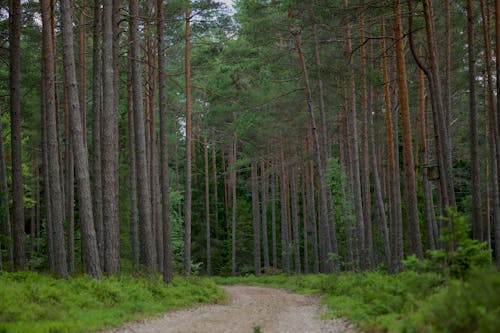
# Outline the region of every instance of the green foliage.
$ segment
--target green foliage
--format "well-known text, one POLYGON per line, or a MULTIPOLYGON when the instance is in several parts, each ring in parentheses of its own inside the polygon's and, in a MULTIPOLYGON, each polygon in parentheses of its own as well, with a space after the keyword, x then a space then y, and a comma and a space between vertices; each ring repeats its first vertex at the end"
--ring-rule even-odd
POLYGON ((482 243, 470 237, 470 226, 467 222, 468 218, 464 215, 459 213, 454 209, 449 208, 448 210, 448 217, 441 219, 445 225, 441 229, 440 239, 443 245, 441 249, 427 251, 429 259, 419 260, 414 256, 409 257, 403 262, 406 268, 419 272, 437 272, 442 274, 447 277, 461 278, 465 278, 470 271, 475 268, 482 268, 486 267, 490 264, 491 252, 487 247, 485 242, 482 243))
POLYGON ((126 321, 135 320, 171 309, 189 306, 200 302, 209 303, 222 301, 225 296, 224 292, 217 288, 213 282, 208 279, 199 277, 175 277, 173 282, 168 285, 164 284, 160 276, 134 276, 124 275, 117 277, 106 277, 99 281, 83 275, 65 280, 58 280, 45 275, 29 272, 18 273, 5 273, 0 278, 0 331, 14 332, 86 332, 112 326, 117 326, 126 321))

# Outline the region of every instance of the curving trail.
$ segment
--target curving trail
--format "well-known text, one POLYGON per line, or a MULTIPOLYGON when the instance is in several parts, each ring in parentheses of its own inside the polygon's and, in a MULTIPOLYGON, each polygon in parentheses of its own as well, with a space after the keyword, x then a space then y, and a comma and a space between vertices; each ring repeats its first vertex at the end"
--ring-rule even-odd
POLYGON ((122 327, 107 332, 112 333, 221 333, 245 333, 260 332, 264 333, 291 332, 308 332, 312 333, 323 332, 356 332, 353 328, 344 321, 337 319, 323 320, 319 319, 323 311, 317 296, 296 294, 283 290, 252 286, 235 285, 221 287, 231 295, 230 301, 224 305, 204 305, 189 309, 168 312, 161 317, 140 322, 126 324, 122 327))

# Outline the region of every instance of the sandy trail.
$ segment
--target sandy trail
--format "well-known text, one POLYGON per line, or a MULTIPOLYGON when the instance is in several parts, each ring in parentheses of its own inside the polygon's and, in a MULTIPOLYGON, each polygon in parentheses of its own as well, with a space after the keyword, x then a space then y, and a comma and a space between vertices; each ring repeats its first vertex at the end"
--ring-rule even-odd
POLYGON ((247 333, 258 332, 267 333, 288 332, 293 333, 306 332, 310 333, 323 332, 355 332, 355 330, 344 321, 337 319, 323 320, 319 319, 324 310, 320 304, 317 296, 296 294, 283 290, 260 287, 235 285, 221 287, 232 296, 226 305, 204 305, 188 309, 169 312, 160 317, 139 322, 126 324, 122 327, 107 332, 112 333, 175 333, 247 333))

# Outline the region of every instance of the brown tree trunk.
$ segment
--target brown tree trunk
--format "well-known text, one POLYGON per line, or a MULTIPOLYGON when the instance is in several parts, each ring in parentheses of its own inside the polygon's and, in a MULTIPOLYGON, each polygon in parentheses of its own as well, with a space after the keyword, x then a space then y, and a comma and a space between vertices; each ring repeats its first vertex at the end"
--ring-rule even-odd
POLYGON ((289 236, 288 229, 289 219, 288 221, 287 204, 287 191, 286 189, 288 185, 286 180, 285 169, 285 163, 283 150, 281 147, 281 156, 280 160, 281 168, 281 174, 280 178, 281 182, 280 196, 281 216, 281 226, 280 224, 281 232, 281 266, 283 273, 290 274, 289 236))
POLYGON ((483 35, 485 44, 485 50, 484 54, 485 58, 487 83, 486 88, 486 100, 489 129, 490 158, 491 168, 491 178, 490 182, 491 186, 491 198, 492 218, 491 223, 493 224, 494 232, 495 253, 497 264, 500 264, 500 215, 499 160, 500 142, 498 124, 498 116, 496 112, 494 103, 493 78, 491 39, 489 31, 490 24, 488 7, 483 0, 480 0, 483 31, 483 35))
POLYGON ((156 7, 157 42, 158 52, 158 80, 159 96, 158 101, 160 121, 160 152, 161 170, 160 175, 162 207, 163 243, 163 280, 167 283, 171 282, 173 278, 173 260, 171 234, 170 217, 169 186, 168 146, 167 135, 167 120, 166 97, 166 92, 165 57, 164 25, 163 20, 164 5, 162 0, 156 0, 156 7))
POLYGON ((21 22, 21 0, 9 0, 9 74, 10 96, 11 130, 12 180, 13 205, 12 220, 13 248, 14 259, 13 266, 15 270, 23 270, 25 263, 25 231, 24 204, 23 200, 24 192, 23 188, 22 157, 21 109, 20 80, 20 56, 21 48, 20 44, 21 22))
POLYGON ((497 92, 500 92, 500 46, 500 1, 496 0, 495 3, 495 25, 496 39, 495 43, 496 47, 496 81, 497 89, 496 130, 497 128, 496 137, 496 151, 497 173, 497 196, 496 209, 497 213, 495 223, 495 239, 496 249, 495 247, 496 259, 497 265, 500 265, 500 198, 498 198, 500 189, 498 189, 500 186, 500 180, 498 179, 500 172, 500 137, 499 139, 500 131, 500 99, 497 92))
POLYGON ((290 183, 291 199, 292 221, 293 242, 294 250, 294 266, 296 275, 301 273, 300 243, 299 232, 298 196, 297 194, 296 171, 294 165, 290 165, 290 183))
POLYGON ((119 272, 120 265, 119 244, 118 198, 118 117, 117 110, 114 105, 115 100, 114 91, 113 40, 113 0, 103 0, 103 30, 102 48, 103 50, 103 74, 103 105, 101 122, 102 130, 101 146, 102 166, 102 183, 103 193, 102 202, 103 208, 104 236, 104 271, 109 274, 115 274, 119 272))
POLYGON ((296 50, 298 54, 300 64, 305 85, 305 97, 309 116, 310 126, 312 128, 314 144, 314 152, 315 160, 317 165, 318 179, 320 206, 319 232, 320 244, 320 263, 322 272, 329 272, 333 271, 333 266, 331 260, 329 260, 329 255, 332 251, 332 245, 328 215, 327 194, 327 190, 324 178, 324 171, 322 167, 323 163, 321 153, 321 149, 317 127, 313 108, 311 91, 310 89, 309 78, 302 49, 300 34, 296 30, 296 28, 291 25, 287 28, 294 38, 296 50))
POLYGON ((442 87, 440 77, 438 53, 435 35, 433 16, 432 0, 423 0, 424 14, 426 24, 427 44, 429 50, 430 68, 430 87, 432 93, 436 117, 435 121, 438 128, 438 159, 440 171, 440 178, 443 203, 445 207, 451 206, 455 206, 455 198, 453 180, 452 160, 448 125, 446 117, 446 112, 444 107, 442 87))
POLYGON ((251 185, 252 201, 253 223, 253 250, 254 268, 254 272, 255 276, 260 275, 261 264, 260 237, 260 226, 261 220, 260 216, 259 195, 259 183, 258 179, 257 162, 254 160, 252 160, 251 165, 251 185))
MULTIPOLYGON (((381 69, 383 77, 384 87, 384 100, 385 116, 387 131, 387 151, 389 191, 390 217, 390 226, 391 262, 389 266, 389 272, 395 272, 401 268, 403 256, 403 242, 401 212, 401 203, 399 181, 399 169, 394 147, 394 133, 392 115, 392 106, 390 92, 390 80, 387 65, 387 51, 385 41, 382 37, 381 42, 381 50, 383 54, 381 64, 381 69)), ((385 32, 384 17, 381 26, 381 35, 384 36, 385 32)))
POLYGON ((233 137, 232 147, 229 151, 228 164, 228 168, 230 171, 230 182, 229 187, 231 190, 231 205, 232 209, 231 228, 231 252, 232 260, 231 258, 232 276, 236 275, 236 268, 237 270, 236 261, 236 211, 237 207, 236 189, 236 176, 237 176, 235 167, 236 157, 236 136, 233 137))
POLYGON ((130 35, 131 49, 130 53, 132 61, 132 85, 134 114, 135 150, 138 193, 139 222, 140 242, 140 251, 141 263, 150 269, 155 269, 156 260, 154 248, 155 246, 152 230, 151 217, 151 200, 146 155, 145 128, 143 103, 142 102, 142 91, 140 54, 139 35, 139 19, 138 4, 137 0, 130 0, 130 35))
POLYGON ((189 275, 191 271, 191 217, 192 191, 191 187, 192 177, 192 131, 191 108, 191 78, 190 55, 190 17, 191 13, 190 8, 190 0, 186 0, 185 23, 185 68, 186 90, 186 176, 185 199, 185 223, 184 258, 184 274, 189 275))
MULTIPOLYGON (((369 262, 365 239, 365 227, 363 211, 363 201, 361 187, 360 165, 358 145, 357 122, 356 97, 356 89, 355 85, 354 68, 351 60, 348 66, 348 91, 349 99, 347 116, 348 130, 348 146, 350 159, 351 173, 351 181, 353 200, 354 213, 356 224, 357 244, 359 256, 359 261, 361 268, 368 268, 369 262)), ((348 20, 345 27, 346 41, 346 47, 347 55, 350 57, 352 53, 352 46, 350 24, 348 20)), ((344 7, 348 8, 348 1, 344 0, 344 7)))
POLYGON ((272 264, 274 269, 277 269, 278 265, 277 252, 277 240, 276 217, 276 174, 272 173, 270 178, 271 196, 271 226, 272 248, 272 264))
MULTIPOLYGON (((101 5, 100 1, 96 1, 94 5, 93 32, 93 47, 92 64, 93 68, 92 103, 92 169, 93 181, 92 185, 94 217, 95 228, 96 232, 99 256, 100 258, 104 258, 104 237, 102 197, 101 148, 101 131, 102 89, 102 76, 101 45, 101 5)), ((105 264, 102 259, 101 265, 105 264)))
POLYGON ((204 155, 205 177, 205 204, 206 240, 206 252, 207 260, 206 258, 207 270, 207 275, 211 276, 212 272, 211 263, 211 237, 210 214, 210 193, 209 168, 208 145, 208 140, 205 134, 203 143, 204 149, 204 155))
POLYGON ((44 93, 44 101, 46 121, 46 133, 49 182, 50 200, 47 204, 50 205, 51 216, 52 236, 53 245, 51 249, 55 273, 62 277, 68 276, 68 269, 64 236, 63 187, 61 183, 60 172, 59 146, 58 137, 56 115, 57 111, 55 101, 56 95, 56 88, 55 83, 56 79, 55 66, 55 51, 53 48, 53 33, 51 23, 51 5, 49 0, 42 0, 41 6, 43 29, 43 63, 44 67, 43 71, 44 93))
POLYGON ((409 248, 410 253, 415 254, 418 258, 422 258, 423 254, 420 231, 418 214, 415 173, 413 155, 412 136, 411 129, 407 79, 406 72, 406 66, 404 56, 403 32, 399 0, 393 0, 394 26, 394 34, 396 38, 396 43, 395 47, 397 72, 398 96, 399 105, 402 122, 403 150, 403 154, 405 170, 406 201, 409 248))
POLYGON ((82 247, 82 255, 84 270, 87 273, 96 278, 101 278, 101 273, 97 248, 97 244, 92 211, 92 199, 90 189, 90 182, 87 149, 84 140, 82 122, 79 103, 75 68, 73 42, 73 30, 71 14, 71 2, 68 0, 61 0, 61 25, 63 49, 63 58, 65 83, 68 96, 69 107, 71 123, 72 143, 75 160, 75 173, 77 185, 80 211, 80 216, 82 247))
POLYGON ((467 12, 467 28, 468 60, 469 82, 469 119, 470 141, 470 153, 472 166, 471 171, 472 188, 471 192, 472 198, 472 221, 474 239, 475 238, 480 241, 483 241, 483 234, 482 215, 480 199, 481 198, 480 187, 480 177, 478 153, 478 149, 479 145, 478 141, 477 120, 476 89, 476 72, 475 68, 476 64, 476 56, 474 46, 474 23, 473 4, 472 0, 467 0, 466 8, 467 12))
POLYGON ((219 239, 218 235, 219 225, 219 216, 218 211, 219 207, 218 200, 218 191, 217 170, 217 169, 216 146, 215 141, 212 146, 212 155, 213 187, 213 202, 215 218, 215 238, 219 239))
POLYGON ((261 207, 262 213, 261 211, 262 231, 263 249, 264 263, 264 267, 268 267, 270 266, 268 234, 267 217, 267 212, 268 190, 268 176, 265 169, 265 162, 262 158, 260 166, 261 174, 261 207))
POLYGON ((374 262, 372 226, 370 169, 368 122, 371 115, 371 111, 368 106, 367 70, 366 57, 364 16, 365 15, 361 14, 359 20, 360 43, 361 41, 360 52, 361 76, 361 137, 360 154, 361 186, 363 203, 364 241, 364 247, 366 255, 366 262, 367 268, 373 267, 374 262))
MULTIPOLYGON (((10 241, 12 239, 12 229, 10 217, 9 200, 7 180, 7 171, 5 161, 5 151, 4 146, 3 135, 0 135, 0 213, 0 221, 2 225, 0 231, 5 239, 10 241)), ((3 245, 7 253, 8 261, 12 263, 13 259, 13 251, 10 242, 3 245)), ((0 121, 0 133, 3 133, 3 125, 0 121)), ((43 154, 46 154, 46 149, 43 149, 43 154)), ((0 108, 0 118, 2 115, 2 111, 0 108)), ((42 132, 42 138, 44 135, 42 132)), ((41 147, 44 147, 43 143, 41 147)))

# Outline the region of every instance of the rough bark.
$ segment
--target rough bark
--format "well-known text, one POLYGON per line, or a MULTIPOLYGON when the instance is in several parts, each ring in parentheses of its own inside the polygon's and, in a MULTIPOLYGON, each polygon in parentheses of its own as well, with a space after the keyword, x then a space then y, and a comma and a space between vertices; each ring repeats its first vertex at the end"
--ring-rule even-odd
POLYGON ((289 241, 288 228, 289 220, 288 222, 287 206, 286 189, 288 185, 287 185, 285 173, 285 164, 283 150, 281 150, 281 159, 280 157, 281 171, 280 179, 281 181, 280 196, 281 218, 281 222, 280 226, 281 230, 281 267, 283 272, 290 275, 289 241))
POLYGON ((300 243, 299 232, 299 223, 298 202, 296 174, 295 166, 293 164, 290 168, 290 184, 292 219, 293 244, 294 250, 294 266, 296 275, 301 273, 300 243))
MULTIPOLYGON (((402 219, 400 219, 401 213, 401 202, 399 182, 399 162, 397 161, 394 146, 394 134, 392 114, 392 104, 390 92, 390 82, 387 63, 387 51, 385 43, 385 39, 381 39, 381 49, 382 55, 381 68, 384 85, 384 100, 385 116, 387 131, 387 150, 389 193, 390 215, 390 225, 391 263, 389 266, 389 271, 394 272, 402 268, 403 250, 402 219)), ((381 26, 381 34, 385 35, 384 17, 381 26)))
POLYGON ((254 159, 251 163, 251 185, 252 201, 253 223, 253 251, 254 269, 254 273, 256 276, 260 275, 261 265, 260 237, 260 225, 261 221, 260 214, 258 176, 257 163, 254 159))
POLYGON ((270 178, 271 198, 271 226, 272 248, 272 265, 275 270, 278 267, 277 248, 277 240, 276 217, 276 174, 272 173, 270 178))
MULTIPOLYGON (((362 196, 360 168, 358 141, 357 123, 356 92, 353 62, 349 60, 348 69, 348 94, 349 98, 347 114, 348 134, 348 146, 350 159, 351 175, 351 185, 352 189, 354 213, 356 224, 355 228, 357 237, 357 244, 359 256, 359 261, 361 268, 368 268, 368 256, 365 239, 365 227, 363 211, 363 200, 362 196)), ((352 42, 351 37, 350 22, 346 21, 345 29, 346 39, 346 47, 347 55, 350 57, 352 53, 352 42)), ((348 4, 347 0, 344 0, 344 5, 347 9, 348 4)))
POLYGON ((469 120, 470 142, 471 172, 472 190, 471 189, 472 201, 472 222, 474 238, 483 242, 483 232, 481 207, 480 178, 478 151, 479 144, 478 141, 477 118, 476 91, 476 58, 474 44, 474 21, 473 4, 472 0, 467 0, 466 8, 467 14, 467 32, 469 87, 469 120))
POLYGON ((184 273, 188 276, 191 272, 191 225, 192 183, 192 131, 191 108, 191 77, 190 54, 190 17, 191 13, 190 8, 190 0, 186 0, 185 21, 185 76, 186 114, 186 175, 185 198, 185 223, 184 256, 184 273))
POLYGON ((210 195, 209 168, 208 145, 208 141, 205 135, 203 144, 204 146, 204 155, 205 177, 205 216, 206 248, 206 263, 207 275, 211 276, 212 271, 211 264, 211 237, 210 214, 210 195))
POLYGON ((261 209, 262 233, 263 247, 264 267, 269 267, 270 265, 268 237, 267 220, 268 189, 269 185, 268 184, 268 176, 265 169, 265 161, 261 159, 261 168, 260 166, 261 174, 260 172, 261 178, 261 209))
POLYGON ((329 272, 333 271, 333 266, 331 260, 329 260, 329 255, 332 251, 332 244, 328 217, 327 194, 327 190, 324 178, 324 171, 322 167, 322 163, 321 149, 314 111, 310 86, 308 73, 302 49, 302 46, 300 34, 294 26, 289 25, 288 30, 294 38, 296 50, 298 54, 299 61, 305 85, 305 98, 309 117, 310 127, 312 128, 314 147, 314 155, 317 166, 319 194, 320 219, 319 217, 320 268, 322 272, 329 272))
MULTIPOLYGON (((97 238, 98 250, 100 258, 104 258, 104 237, 102 197, 101 148, 101 124, 102 98, 102 80, 101 41, 101 5, 100 1, 95 1, 94 7, 93 28, 93 40, 92 63, 93 69, 92 78, 93 78, 92 93, 92 177, 93 209, 95 229, 97 238)), ((100 265, 103 265, 103 260, 100 265)))
POLYGON ((55 83, 56 79, 55 66, 55 53, 53 47, 53 32, 51 28, 51 5, 49 0, 42 0, 41 6, 43 29, 43 63, 44 67, 43 71, 44 93, 44 101, 46 121, 46 132, 49 181, 50 201, 51 220, 53 245, 51 249, 53 251, 52 256, 54 260, 54 272, 62 277, 68 276, 68 267, 66 259, 66 251, 64 237, 63 187, 61 183, 60 172, 59 145, 58 138, 56 114, 55 94, 56 88, 55 83))
POLYGON ((402 123, 403 153, 405 177, 407 217, 409 247, 409 251, 419 258, 423 258, 423 251, 422 247, 419 223, 417 202, 415 173, 410 116, 407 76, 406 73, 406 65, 404 57, 403 28, 402 29, 401 10, 398 0, 393 0, 394 26, 394 34, 396 38, 396 43, 395 48, 397 72, 398 96, 399 105, 402 123))
POLYGON ((14 260, 13 265, 15 270, 23 270, 25 263, 25 228, 24 205, 23 198, 24 194, 23 185, 24 183, 22 169, 22 144, 21 121, 20 69, 20 56, 21 48, 20 44, 21 22, 21 0, 9 0, 9 75, 10 97, 11 131, 12 176, 12 199, 13 203, 12 220, 13 250, 14 260))
POLYGON ((130 53, 132 64, 132 87, 134 118, 135 150, 136 158, 137 186, 139 218, 140 250, 140 258, 141 263, 150 269, 154 270, 156 262, 154 247, 154 239, 152 234, 151 213, 151 200, 146 155, 145 129, 144 112, 142 100, 142 85, 140 55, 139 34, 139 22, 138 4, 137 0, 130 0, 130 34, 131 48, 130 53))
POLYGON ((366 255, 366 262, 367 268, 373 267, 374 261, 372 229, 371 194, 370 163, 369 130, 368 128, 369 118, 371 116, 371 111, 368 106, 367 68, 365 38, 364 13, 359 16, 360 51, 361 79, 361 133, 360 156, 361 185, 363 203, 364 243, 364 247, 366 255))
POLYGON ((82 256, 84 271, 95 278, 101 278, 101 272, 97 247, 97 243, 92 212, 92 201, 90 189, 90 182, 87 149, 83 134, 82 120, 80 114, 77 83, 75 69, 73 42, 73 30, 71 12, 72 12, 70 0, 61 0, 61 23, 63 54, 63 59, 65 84, 68 96, 68 101, 71 123, 72 143, 75 160, 75 174, 76 178, 80 211, 81 241, 82 239, 82 256))

